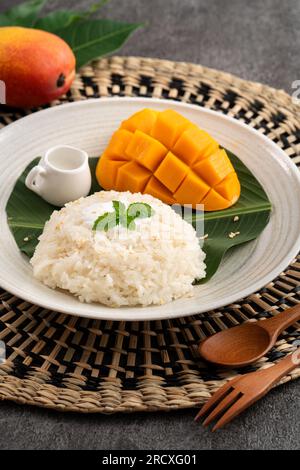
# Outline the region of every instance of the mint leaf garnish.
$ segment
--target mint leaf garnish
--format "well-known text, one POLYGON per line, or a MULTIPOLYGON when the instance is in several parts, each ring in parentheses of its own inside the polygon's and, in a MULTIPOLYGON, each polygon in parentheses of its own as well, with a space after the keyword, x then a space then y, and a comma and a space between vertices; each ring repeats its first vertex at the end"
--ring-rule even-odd
POLYGON ((113 212, 107 212, 98 217, 95 221, 92 229, 93 231, 100 230, 107 231, 115 226, 120 225, 129 229, 130 230, 134 230, 136 227, 135 220, 138 219, 147 218, 151 217, 154 213, 154 211, 150 205, 146 203, 133 203, 128 206, 127 211, 125 204, 120 201, 116 201, 112 201, 114 210, 113 212))
POLYGON ((127 212, 128 216, 135 218, 147 218, 152 216, 154 212, 152 208, 149 204, 137 202, 138 203, 133 203, 128 206, 127 212))
POLYGON ((114 228, 117 225, 115 213, 111 212, 112 213, 106 212, 98 217, 94 222, 92 230, 94 231, 98 230, 102 230, 106 232, 110 229, 114 228))

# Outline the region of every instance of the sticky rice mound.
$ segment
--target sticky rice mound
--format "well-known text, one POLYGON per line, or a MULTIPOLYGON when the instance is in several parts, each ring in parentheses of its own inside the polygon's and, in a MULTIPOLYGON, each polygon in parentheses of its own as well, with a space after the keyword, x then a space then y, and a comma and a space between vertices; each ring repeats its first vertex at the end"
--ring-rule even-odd
POLYGON ((60 210, 54 212, 45 227, 31 261, 34 277, 53 289, 60 288, 70 292, 83 302, 98 302, 112 307, 163 304, 193 292, 193 279, 205 277, 205 255, 200 246, 194 228, 170 207, 154 197, 137 193, 109 191, 102 191, 70 203, 60 210), (127 207, 132 203, 140 202, 150 205, 154 214, 147 218, 139 218, 135 220, 135 228, 130 230, 120 224, 106 230, 93 230, 94 222, 100 215, 113 210, 113 201, 120 201, 127 207))

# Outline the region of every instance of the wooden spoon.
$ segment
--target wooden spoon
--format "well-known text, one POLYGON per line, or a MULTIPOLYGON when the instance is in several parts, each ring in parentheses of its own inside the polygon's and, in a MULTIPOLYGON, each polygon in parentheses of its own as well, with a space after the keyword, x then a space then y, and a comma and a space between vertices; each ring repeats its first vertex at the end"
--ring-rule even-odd
POLYGON ((278 314, 271 319, 254 322, 250 322, 220 332, 206 339, 200 343, 199 348, 200 354, 205 360, 221 366, 236 367, 246 366, 256 361, 267 353, 274 345, 280 333, 300 319, 300 303, 294 307, 286 310, 278 314))

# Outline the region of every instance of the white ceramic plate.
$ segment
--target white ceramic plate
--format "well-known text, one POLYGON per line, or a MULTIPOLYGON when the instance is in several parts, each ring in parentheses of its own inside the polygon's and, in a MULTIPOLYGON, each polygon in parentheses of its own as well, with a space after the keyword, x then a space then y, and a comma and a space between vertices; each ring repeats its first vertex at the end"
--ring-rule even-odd
POLYGON ((63 105, 42 111, 24 118, 3 129, 0 134, 0 286, 13 294, 40 306, 69 314, 92 318, 116 320, 143 320, 172 318, 215 309, 233 302, 254 292, 272 280, 285 268, 296 255, 300 247, 300 182, 298 170, 281 149, 263 135, 238 121, 221 114, 199 107, 171 101, 139 98, 105 98, 98 100, 90 100, 63 105), (181 299, 162 306, 126 308, 111 308, 97 304, 82 304, 73 296, 49 289, 34 279, 28 259, 20 253, 7 225, 5 209, 6 203, 17 178, 31 160, 51 146, 63 143, 80 147, 93 156, 100 154, 106 145, 112 133, 119 126, 119 122, 143 107, 150 107, 161 110, 172 107, 209 132, 225 147, 237 154, 255 175, 266 191, 272 203, 273 207, 270 223, 258 239, 236 249, 224 260, 217 273, 207 284, 195 287, 194 297, 181 299))

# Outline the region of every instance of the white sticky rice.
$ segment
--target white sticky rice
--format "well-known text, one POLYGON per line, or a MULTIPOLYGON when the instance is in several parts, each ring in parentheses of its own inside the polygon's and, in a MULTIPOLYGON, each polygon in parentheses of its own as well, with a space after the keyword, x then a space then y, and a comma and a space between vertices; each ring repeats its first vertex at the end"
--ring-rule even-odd
POLYGON ((170 207, 154 197, 138 193, 107 191, 102 191, 70 203, 60 210, 54 212, 46 224, 31 262, 35 278, 52 288, 60 288, 68 291, 78 297, 81 302, 98 302, 112 307, 158 304, 162 304, 191 293, 193 289, 192 284, 195 278, 205 278, 204 254, 201 249, 194 228, 170 207), (126 207, 133 202, 141 202, 149 204, 155 212, 150 218, 136 219, 136 230, 130 230, 118 225, 106 231, 102 230, 92 231, 93 224, 100 215, 113 210, 112 200, 122 201, 126 207))

